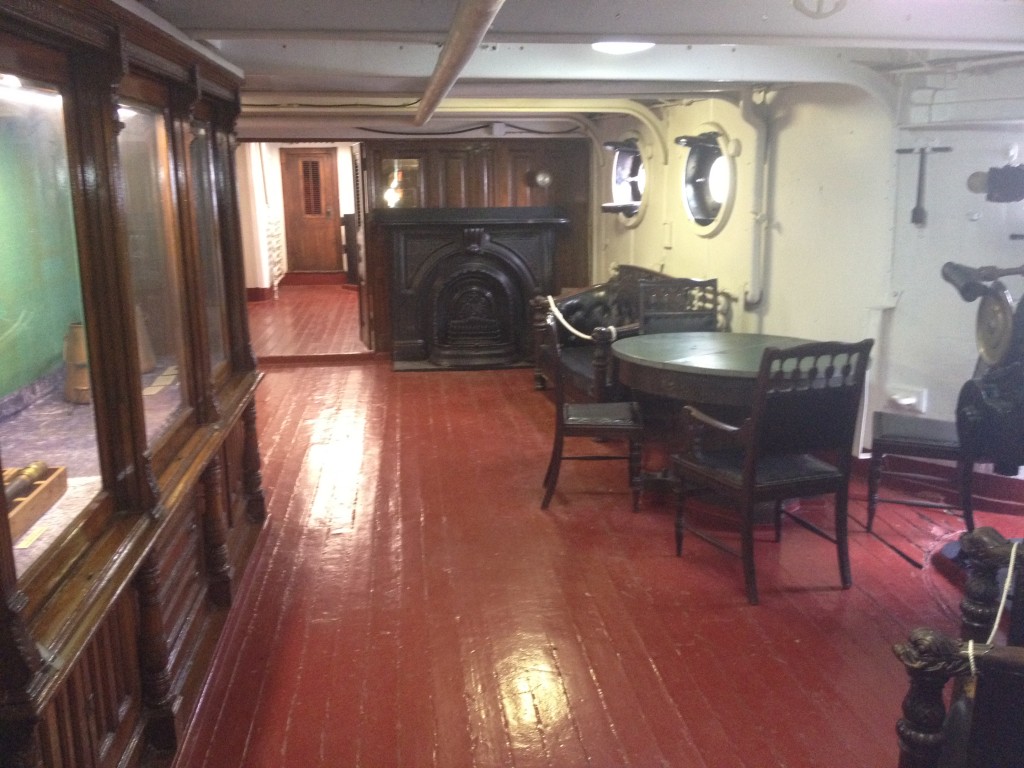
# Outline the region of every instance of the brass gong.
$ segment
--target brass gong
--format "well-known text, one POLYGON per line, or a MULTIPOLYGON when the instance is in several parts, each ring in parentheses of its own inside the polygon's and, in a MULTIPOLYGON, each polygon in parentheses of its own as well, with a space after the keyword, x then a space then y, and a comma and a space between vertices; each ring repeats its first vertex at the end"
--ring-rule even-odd
POLYGON ((991 283, 986 292, 981 298, 976 319, 976 340, 980 356, 989 366, 999 365, 1005 358, 1010 349, 1013 335, 1013 312, 1012 297, 1004 285, 998 280, 991 283))

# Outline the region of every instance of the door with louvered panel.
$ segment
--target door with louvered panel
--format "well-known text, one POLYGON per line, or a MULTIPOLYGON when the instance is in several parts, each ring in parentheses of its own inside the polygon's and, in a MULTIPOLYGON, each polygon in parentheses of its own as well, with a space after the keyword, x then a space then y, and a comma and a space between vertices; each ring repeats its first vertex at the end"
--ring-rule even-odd
POLYGON ((288 273, 307 272, 339 272, 343 271, 342 220, 339 209, 338 166, 335 148, 317 149, 282 149, 280 153, 282 170, 282 190, 284 199, 285 233, 288 273))

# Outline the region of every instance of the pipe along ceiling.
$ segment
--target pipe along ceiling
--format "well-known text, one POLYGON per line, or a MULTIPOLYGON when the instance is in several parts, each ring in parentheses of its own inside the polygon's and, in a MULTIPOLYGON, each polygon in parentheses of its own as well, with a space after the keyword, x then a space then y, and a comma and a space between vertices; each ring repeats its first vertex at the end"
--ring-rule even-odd
POLYGON ((457 10, 447 39, 439 55, 438 60, 427 86, 413 122, 418 126, 424 125, 434 113, 440 103, 450 90, 482 41, 505 0, 462 0, 457 10))

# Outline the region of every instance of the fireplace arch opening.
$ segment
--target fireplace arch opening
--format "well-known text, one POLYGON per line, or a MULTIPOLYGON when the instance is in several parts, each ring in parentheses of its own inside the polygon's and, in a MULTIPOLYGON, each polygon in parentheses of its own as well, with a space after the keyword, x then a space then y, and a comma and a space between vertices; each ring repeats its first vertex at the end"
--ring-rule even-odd
POLYGON ((467 209, 389 209, 374 212, 375 221, 388 233, 391 249, 393 277, 390 305, 392 325, 392 357, 397 368, 482 368, 532 364, 533 358, 533 328, 529 308, 532 297, 555 292, 554 275, 556 232, 569 222, 559 210, 551 208, 471 208, 467 209))
POLYGON ((511 365, 522 360, 525 354, 520 331, 524 326, 526 318, 525 307, 522 298, 523 289, 515 275, 510 275, 505 265, 474 258, 469 260, 457 259, 459 266, 436 277, 425 306, 427 327, 431 330, 428 345, 428 356, 431 362, 441 367, 495 367, 511 365))

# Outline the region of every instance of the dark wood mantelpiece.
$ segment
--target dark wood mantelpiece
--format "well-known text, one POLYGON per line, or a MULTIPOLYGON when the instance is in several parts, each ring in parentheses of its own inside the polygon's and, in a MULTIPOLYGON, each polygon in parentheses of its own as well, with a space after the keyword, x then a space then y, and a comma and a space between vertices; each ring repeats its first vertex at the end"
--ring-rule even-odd
POLYGON ((554 291, 556 234, 570 222, 561 209, 548 207, 465 208, 377 210, 372 220, 389 234, 392 275, 391 300, 393 359, 397 362, 425 361, 441 367, 498 367, 523 362, 532 356, 530 301, 535 295, 554 291))
POLYGON ((567 225, 569 220, 565 212, 559 207, 534 206, 526 207, 430 208, 411 208, 375 209, 368 214, 369 222, 392 226, 415 226, 419 225, 461 227, 475 224, 480 225, 499 225, 503 224, 557 226, 567 225))
POLYGON ((392 345, 390 235, 382 223, 391 216, 445 216, 422 211, 491 211, 515 208, 556 208, 570 219, 557 238, 554 260, 554 287, 584 285, 590 282, 590 193, 591 145, 585 136, 566 138, 425 139, 373 140, 365 142, 362 166, 366 178, 365 289, 361 295, 361 318, 369 334, 368 345, 377 352, 391 353, 392 345), (403 194, 396 208, 389 208, 386 193, 392 181, 396 163, 404 167, 403 194), (537 171, 545 171, 546 183, 537 183, 537 171), (405 214, 400 211, 419 211, 419 214, 405 214))

